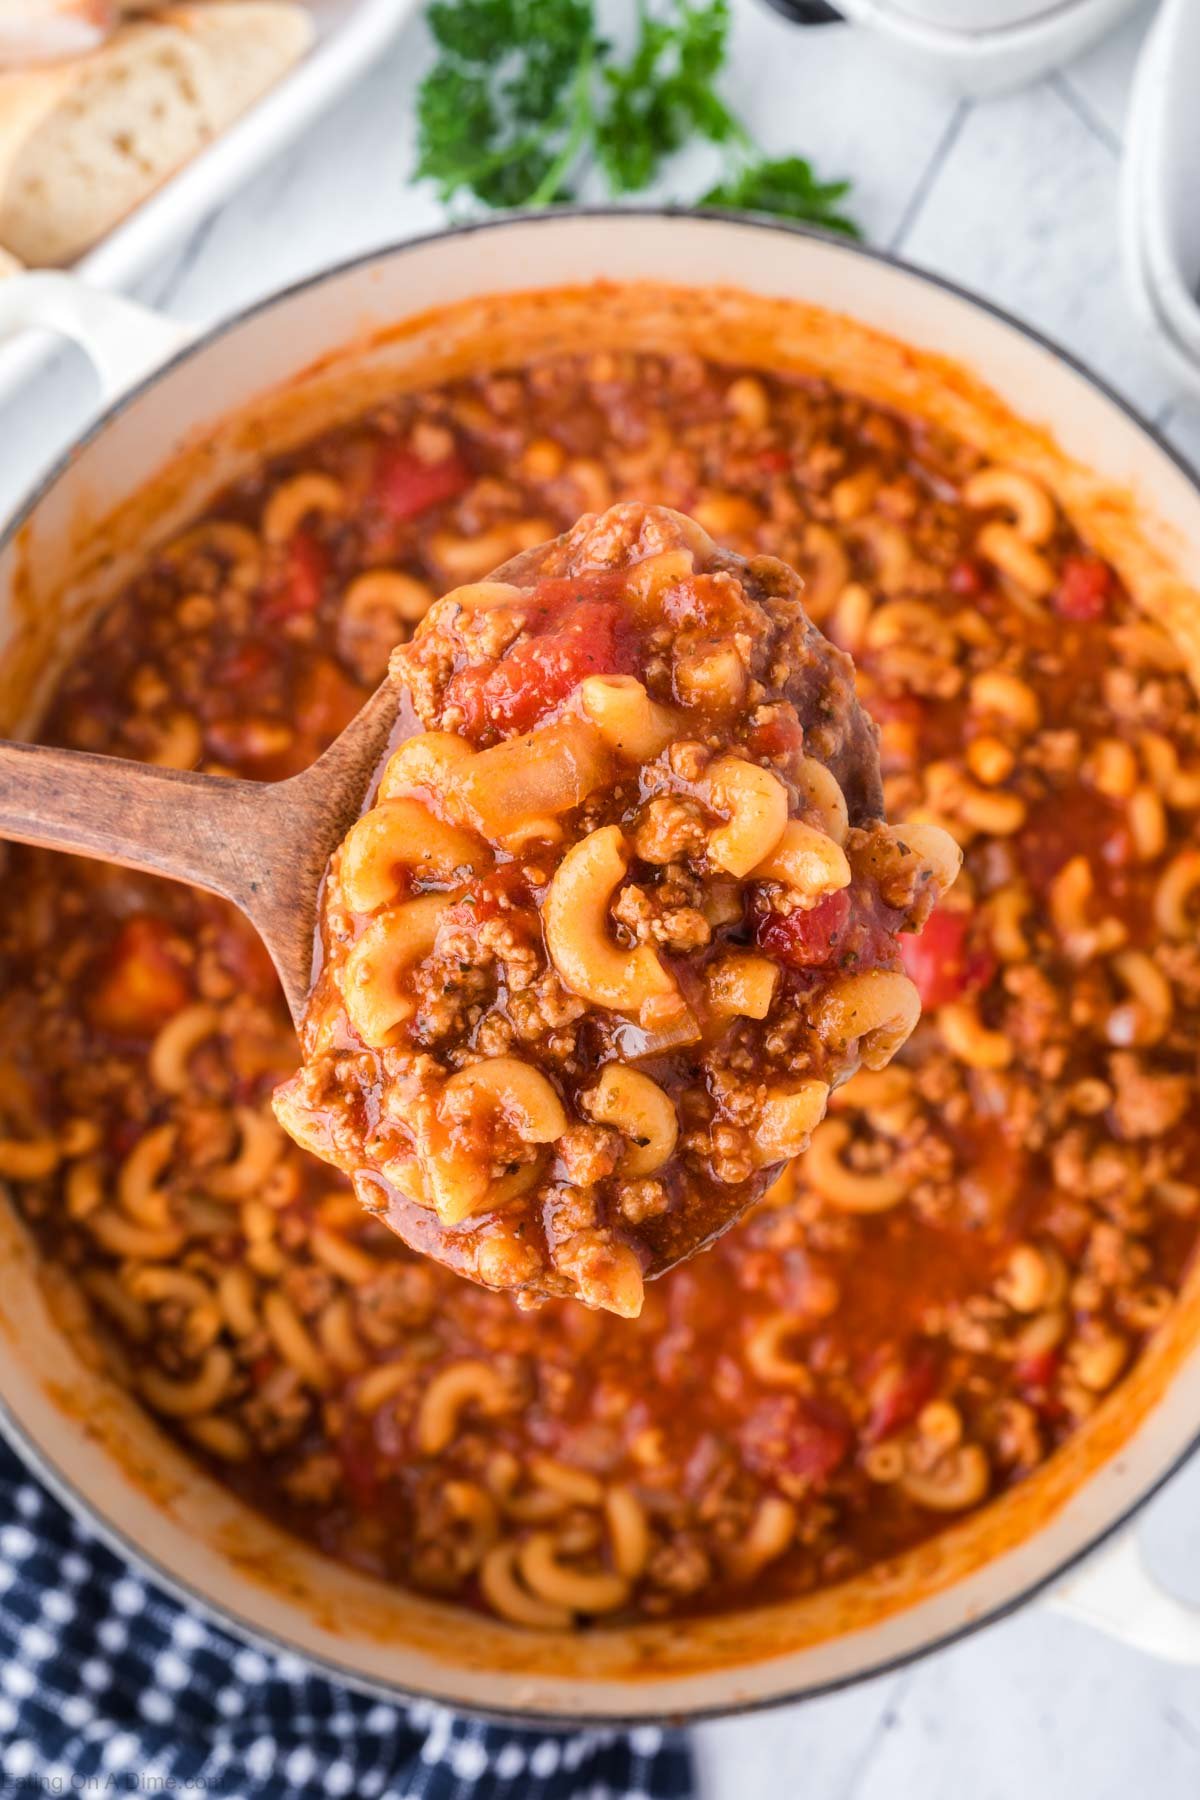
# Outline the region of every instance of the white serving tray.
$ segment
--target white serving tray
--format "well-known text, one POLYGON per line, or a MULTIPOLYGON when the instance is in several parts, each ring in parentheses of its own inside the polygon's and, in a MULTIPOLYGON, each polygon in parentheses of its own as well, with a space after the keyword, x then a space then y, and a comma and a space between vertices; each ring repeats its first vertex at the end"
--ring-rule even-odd
MULTIPOLYGON (((137 280, 210 211, 217 207, 273 154, 294 137, 366 69, 415 10, 418 0, 304 0, 315 26, 315 41, 303 59, 267 94, 134 211, 73 268, 92 287, 119 289, 137 280)), ((54 350, 56 341, 43 332, 27 331, 0 347, 0 401, 37 369, 54 350)))

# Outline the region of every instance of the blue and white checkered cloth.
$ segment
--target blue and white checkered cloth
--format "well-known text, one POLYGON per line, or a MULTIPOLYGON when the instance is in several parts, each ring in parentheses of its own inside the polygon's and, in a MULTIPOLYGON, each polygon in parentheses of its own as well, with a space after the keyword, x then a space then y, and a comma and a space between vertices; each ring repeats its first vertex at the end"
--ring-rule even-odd
POLYGON ((695 1790, 684 1740, 657 1727, 551 1734, 487 1725, 429 1703, 382 1703, 330 1681, 296 1656, 275 1654, 241 1643, 142 1578, 77 1523, 0 1442, 0 1795, 188 1793, 210 1800, 611 1800, 686 1800, 695 1790))

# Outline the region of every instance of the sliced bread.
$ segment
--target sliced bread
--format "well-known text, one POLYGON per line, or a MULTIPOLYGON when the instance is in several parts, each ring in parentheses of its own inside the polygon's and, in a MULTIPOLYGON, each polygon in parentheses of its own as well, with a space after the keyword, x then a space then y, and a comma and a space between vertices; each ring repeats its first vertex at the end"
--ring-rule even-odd
POLYGON ((0 74, 0 244, 31 265, 65 264, 77 258, 258 99, 303 54, 313 35, 307 12, 282 0, 224 0, 220 5, 161 7, 120 28, 102 48, 87 57, 41 69, 0 74))
POLYGON ((168 19, 203 51, 226 123, 244 111, 307 51, 314 35, 310 15, 299 6, 280 4, 275 0, 192 0, 191 4, 173 4, 158 16, 168 19))

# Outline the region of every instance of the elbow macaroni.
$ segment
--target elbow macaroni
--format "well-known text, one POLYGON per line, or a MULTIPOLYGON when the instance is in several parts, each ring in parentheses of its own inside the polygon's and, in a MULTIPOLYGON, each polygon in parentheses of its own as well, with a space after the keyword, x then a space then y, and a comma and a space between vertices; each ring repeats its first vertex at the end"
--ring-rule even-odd
POLYGON ((834 838, 797 820, 787 822, 773 849, 755 865, 753 871, 756 878, 780 881, 805 900, 812 902, 848 886, 851 879, 850 867, 844 851, 834 838))
POLYGON ((813 1010, 819 1030, 841 1046, 859 1039, 861 1060, 868 1069, 879 1069, 885 1065, 911 1034, 921 1013, 917 988, 907 976, 897 972, 874 970, 844 978, 823 994, 813 1010))
POLYGON ((455 791, 477 828, 492 841, 508 848, 535 824, 575 809, 609 777, 610 761, 602 734, 582 719, 569 717, 478 753, 457 766, 451 774, 455 791))
POLYGON ((381 1049, 396 1041, 415 1008, 414 998, 404 989, 405 978, 415 965, 433 952, 440 921, 454 901, 453 894, 425 894, 384 910, 367 928, 347 955, 342 992, 350 1021, 368 1048, 381 1049))
POLYGON ((475 834, 440 820, 416 799, 399 798, 380 802, 351 829, 341 852, 340 884, 350 907, 358 913, 371 913, 393 901, 401 891, 403 879, 448 880, 474 871, 490 860, 481 841, 475 834))
POLYGON ((744 1016, 762 1020, 768 1016, 779 980, 779 967, 768 958, 756 954, 733 952, 711 965, 708 974, 708 994, 710 1006, 718 1013, 744 1016))
POLYGON ((649 762, 678 737, 683 726, 676 711, 651 700, 642 682, 628 676, 589 676, 580 685, 580 703, 584 713, 613 752, 624 759, 637 763, 649 762))
POLYGON ((966 505, 974 509, 1001 508, 1010 514, 1014 528, 1025 542, 1038 546, 1044 545, 1053 534, 1056 520, 1055 505, 1046 490, 1034 479, 1012 468, 994 466, 977 471, 963 484, 962 494, 966 505))
POLYGON ((644 1018, 647 1002, 678 1000, 678 988, 655 952, 644 944, 630 951, 619 948, 609 927, 609 907, 628 869, 629 851, 617 826, 608 826, 590 834, 566 853, 550 885, 543 911, 547 948, 558 972, 570 990, 597 1005, 644 1018))
POLYGON ((674 1105, 661 1088, 645 1073, 617 1064, 609 1064, 602 1070, 599 1082, 586 1100, 593 1117, 603 1123, 617 1127, 630 1142, 631 1147, 624 1152, 621 1165, 624 1173, 632 1178, 645 1176, 660 1168, 674 1153, 678 1135, 678 1123, 674 1105))
POLYGON ((835 1209, 855 1213, 872 1213, 890 1210, 907 1198, 907 1184, 896 1172, 863 1173, 847 1164, 845 1154, 851 1143, 851 1125, 843 1118, 829 1118, 817 1130, 804 1165, 806 1178, 835 1209))
POLYGON ((754 1136, 755 1145, 764 1162, 773 1163, 797 1156, 807 1149, 812 1135, 824 1115, 830 1089, 827 1083, 817 1080, 801 1081, 793 1087, 768 1090, 763 1099, 754 1136))
POLYGON ((706 797, 715 811, 726 816, 726 822, 708 834, 708 855, 718 867, 737 877, 747 876, 779 845, 788 823, 788 797, 781 781, 769 771, 738 757, 722 757, 711 766, 706 781, 706 797))

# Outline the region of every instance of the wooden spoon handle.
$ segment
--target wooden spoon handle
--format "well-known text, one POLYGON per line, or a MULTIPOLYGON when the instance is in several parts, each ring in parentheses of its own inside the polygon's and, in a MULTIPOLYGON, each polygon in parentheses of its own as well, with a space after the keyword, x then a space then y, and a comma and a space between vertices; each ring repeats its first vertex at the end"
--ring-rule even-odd
POLYGON ((307 796, 299 782, 267 784, 152 767, 127 760, 21 742, 0 742, 0 837, 104 860, 201 887, 234 902, 259 929, 275 962, 293 1018, 299 1019, 311 974, 316 891, 328 852, 318 794, 307 796))
POLYGON ((260 784, 149 766, 122 759, 21 742, 0 742, 0 837, 114 862, 195 884, 240 902, 254 876, 260 845, 256 835, 270 790, 260 784))
POLYGON ((395 692, 384 682, 342 734, 309 769, 283 782, 263 783, 153 767, 128 760, 22 742, 0 742, 0 837, 120 864, 204 888, 236 903, 258 929, 272 956, 294 1019, 299 1021, 312 976, 318 894, 328 858, 358 814, 371 777, 396 722, 395 692))

